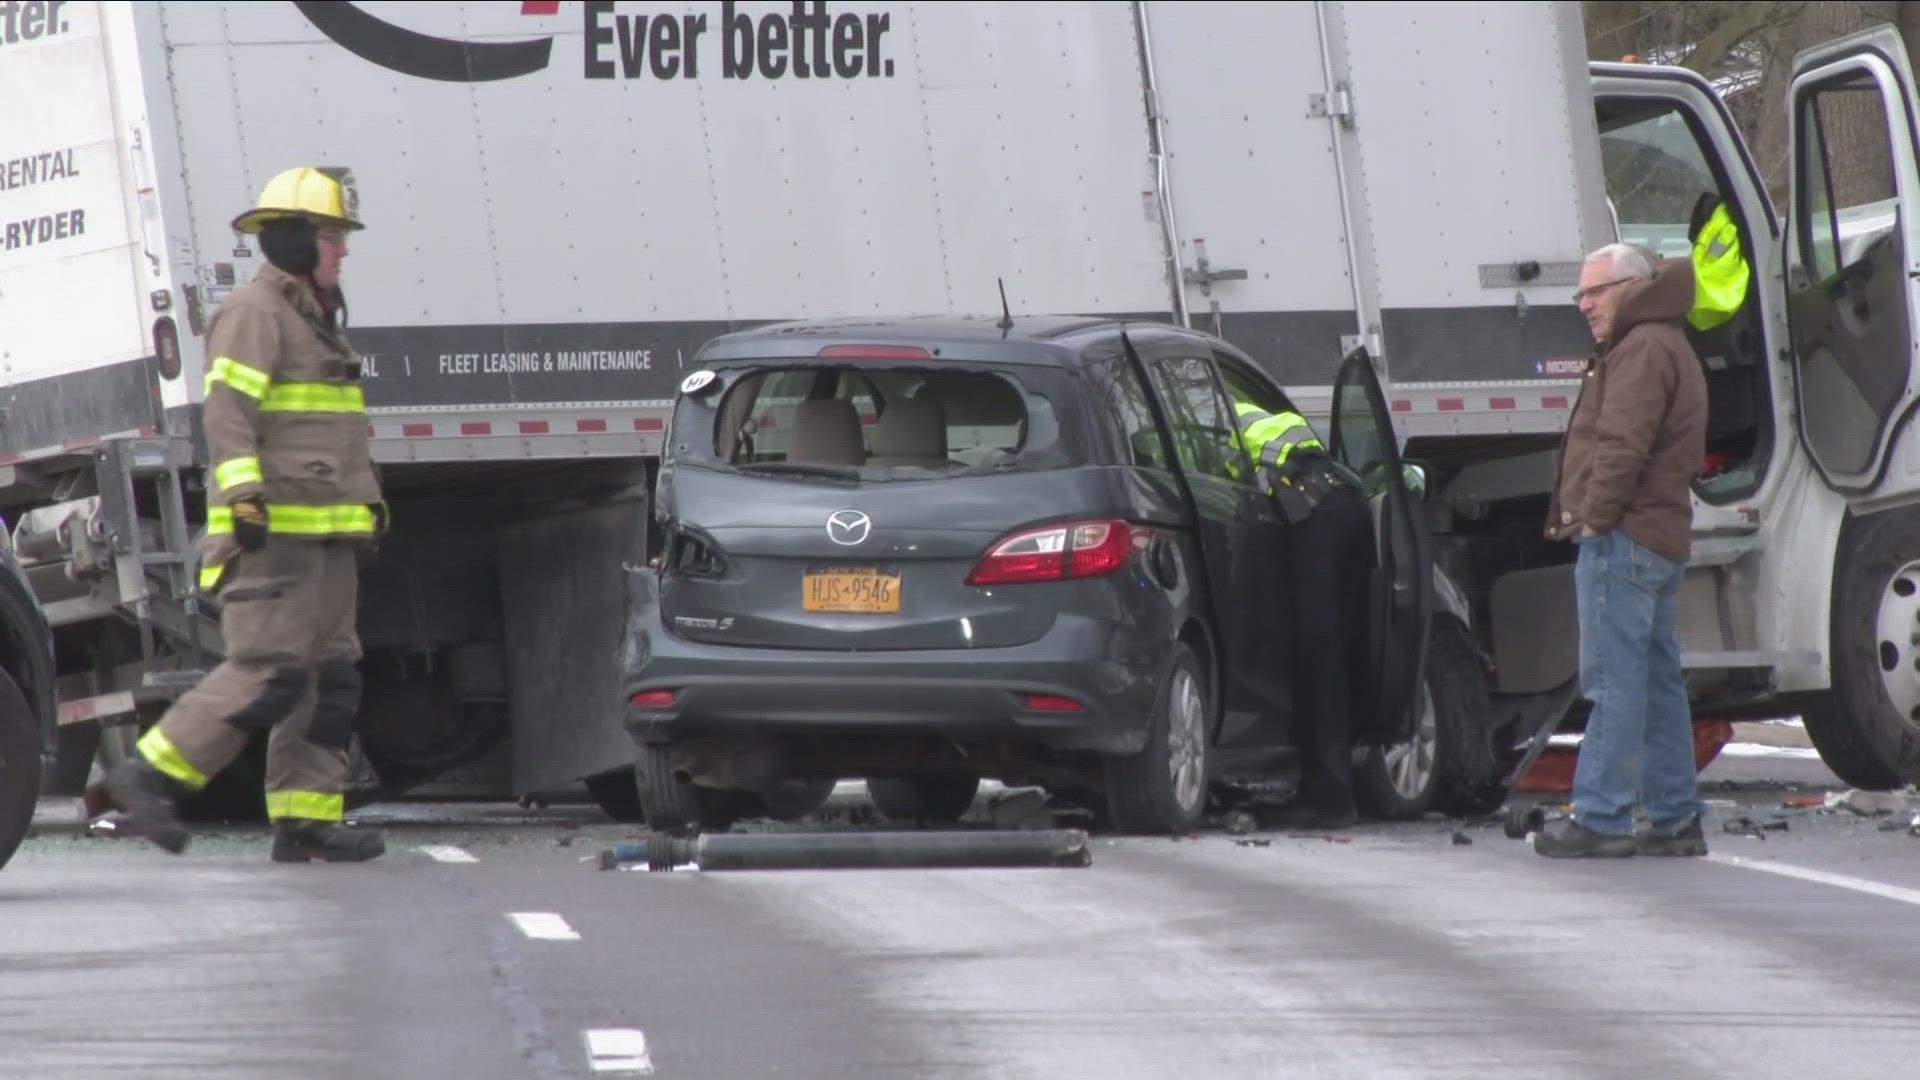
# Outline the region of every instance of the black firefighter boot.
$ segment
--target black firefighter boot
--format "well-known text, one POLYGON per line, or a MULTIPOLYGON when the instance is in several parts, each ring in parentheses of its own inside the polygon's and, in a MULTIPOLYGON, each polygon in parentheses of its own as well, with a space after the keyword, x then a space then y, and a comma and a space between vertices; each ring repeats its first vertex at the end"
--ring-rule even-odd
POLYGON ((136 757, 117 765, 106 778, 107 792, 125 813, 128 826, 135 833, 143 836, 167 852, 180 855, 188 845, 190 835, 175 815, 174 799, 190 792, 186 785, 163 773, 142 758, 136 757))
POLYGON ((281 818, 275 824, 275 833, 271 856, 275 862, 358 862, 371 860, 385 853, 385 845, 381 834, 372 830, 349 829, 335 822, 290 818, 281 818))

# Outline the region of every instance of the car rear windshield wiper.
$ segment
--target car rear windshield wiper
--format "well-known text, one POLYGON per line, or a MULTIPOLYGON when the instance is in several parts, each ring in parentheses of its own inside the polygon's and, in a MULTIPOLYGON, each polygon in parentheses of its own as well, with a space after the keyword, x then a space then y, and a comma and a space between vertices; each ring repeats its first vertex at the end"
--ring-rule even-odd
POLYGON ((857 481, 861 478, 857 469, 850 466, 841 466, 784 462, 758 462, 736 465, 737 469, 744 472, 753 471, 822 477, 857 481))

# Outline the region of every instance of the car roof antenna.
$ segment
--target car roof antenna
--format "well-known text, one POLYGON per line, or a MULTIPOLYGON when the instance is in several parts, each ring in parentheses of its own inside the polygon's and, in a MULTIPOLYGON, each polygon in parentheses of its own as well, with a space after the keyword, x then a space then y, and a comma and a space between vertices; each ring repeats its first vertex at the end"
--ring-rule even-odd
POLYGON ((1003 309, 1003 318, 995 325, 1004 332, 1012 330, 1014 323, 1007 301, 1003 278, 996 278, 998 286, 1003 309))

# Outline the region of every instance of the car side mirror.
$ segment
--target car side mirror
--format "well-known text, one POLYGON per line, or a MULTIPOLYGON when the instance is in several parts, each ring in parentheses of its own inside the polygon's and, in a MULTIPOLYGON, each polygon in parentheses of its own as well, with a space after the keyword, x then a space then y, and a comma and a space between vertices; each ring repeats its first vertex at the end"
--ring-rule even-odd
POLYGON ((1424 500, 1426 493, 1427 470, 1425 464, 1406 462, 1403 466, 1403 482, 1409 493, 1415 499, 1424 500))

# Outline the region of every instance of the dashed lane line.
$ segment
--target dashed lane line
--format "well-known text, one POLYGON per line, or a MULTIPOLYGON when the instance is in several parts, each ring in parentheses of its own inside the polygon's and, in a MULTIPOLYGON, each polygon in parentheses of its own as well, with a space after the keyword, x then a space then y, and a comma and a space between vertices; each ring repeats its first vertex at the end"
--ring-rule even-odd
POLYGON ((1705 856, 1710 861, 1836 887, 1913 905, 1920 906, 1920 891, 1830 872, 1804 868, 1786 864, 1715 853, 1705 856))
POLYGON ((584 1032, 591 1068, 596 1073, 610 1074, 651 1075, 654 1071, 644 1033, 637 1029, 593 1029, 584 1032))
POLYGON ((458 847, 452 846, 424 846, 417 849, 434 860, 445 863, 476 863, 480 860, 458 847))
POLYGON ((509 917, 528 938, 538 940, 580 940, 580 936, 559 914, 540 912, 509 913, 509 917))

